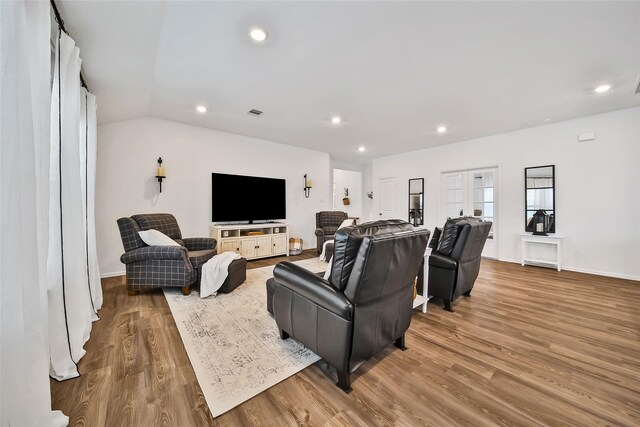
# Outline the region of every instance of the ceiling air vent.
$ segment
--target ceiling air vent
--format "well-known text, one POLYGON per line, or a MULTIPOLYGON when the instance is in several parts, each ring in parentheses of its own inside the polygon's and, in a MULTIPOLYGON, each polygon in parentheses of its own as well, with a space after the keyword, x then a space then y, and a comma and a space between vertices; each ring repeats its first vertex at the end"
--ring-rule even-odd
POLYGON ((634 87, 634 93, 636 94, 640 94, 640 74, 639 74, 634 87))
POLYGON ((263 112, 259 110, 255 109, 251 109, 247 114, 253 115, 255 116, 259 116, 264 113, 263 112))

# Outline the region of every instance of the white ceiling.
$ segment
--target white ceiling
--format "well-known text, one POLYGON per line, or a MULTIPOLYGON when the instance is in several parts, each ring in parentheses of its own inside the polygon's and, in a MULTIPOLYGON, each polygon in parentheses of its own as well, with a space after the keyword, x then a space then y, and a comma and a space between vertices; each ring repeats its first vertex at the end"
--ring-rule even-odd
POLYGON ((633 95, 633 87, 640 70, 640 2, 202 2, 180 1, 154 2, 57 0, 67 28, 80 47, 85 78, 98 99, 100 123, 150 116, 326 151, 336 160, 364 163, 381 156, 516 130, 524 127, 589 115, 640 105, 640 95, 633 95), (271 35, 265 44, 257 45, 248 39, 248 28, 257 25, 266 28, 271 35), (606 82, 614 87, 606 94, 596 95, 593 87, 606 82), (345 121, 337 127, 328 121, 332 115, 340 115, 345 121), (265 112, 260 118, 245 114, 254 107, 265 112), (193 107, 204 103, 210 110, 202 116, 193 107), (450 130, 441 136, 435 129, 443 123, 450 130), (362 144, 368 149, 362 154, 356 149, 362 144))

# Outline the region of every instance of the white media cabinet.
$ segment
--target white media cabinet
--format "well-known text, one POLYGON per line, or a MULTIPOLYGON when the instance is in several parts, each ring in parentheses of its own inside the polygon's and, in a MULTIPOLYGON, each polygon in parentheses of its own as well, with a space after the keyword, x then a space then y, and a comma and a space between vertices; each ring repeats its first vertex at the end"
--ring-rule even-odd
POLYGON ((223 225, 215 224, 210 226, 210 237, 217 240, 218 253, 230 251, 235 252, 247 259, 253 259, 283 255, 288 255, 288 246, 289 240, 288 225, 284 223, 260 223, 256 224, 239 224, 223 225))

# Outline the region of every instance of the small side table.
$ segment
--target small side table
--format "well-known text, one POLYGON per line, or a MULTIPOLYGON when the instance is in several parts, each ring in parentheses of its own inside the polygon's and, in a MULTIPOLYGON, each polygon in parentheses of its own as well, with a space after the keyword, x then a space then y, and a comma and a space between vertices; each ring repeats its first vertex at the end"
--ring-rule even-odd
POLYGON ((422 304, 422 312, 425 313, 427 312, 427 308, 428 302, 432 297, 427 294, 428 290, 428 267, 429 269, 428 259, 431 253, 432 249, 427 247, 424 254, 423 261, 421 265, 421 270, 418 275, 418 283, 417 281, 418 288, 422 285, 422 293, 417 295, 413 302, 413 309, 417 308, 422 304))
POLYGON ((521 236, 522 251, 521 264, 523 266, 527 263, 553 266, 557 268, 557 271, 561 271, 562 263, 562 246, 563 236, 555 235, 557 234, 545 236, 535 235, 528 233, 523 233, 521 236), (527 249, 529 243, 552 245, 556 245, 556 260, 546 260, 531 258, 528 256, 527 249))

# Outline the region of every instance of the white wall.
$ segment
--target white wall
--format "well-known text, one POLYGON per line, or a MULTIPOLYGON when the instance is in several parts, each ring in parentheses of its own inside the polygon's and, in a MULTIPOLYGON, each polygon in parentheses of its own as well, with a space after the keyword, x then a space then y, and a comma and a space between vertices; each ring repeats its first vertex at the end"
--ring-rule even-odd
POLYGON ((354 171, 362 172, 364 165, 360 164, 353 163, 341 161, 335 159, 331 159, 331 168, 334 169, 340 169, 354 171))
MULTIPOLYGON (((640 108, 633 108, 474 140, 377 159, 373 163, 374 194, 378 194, 378 180, 382 177, 396 176, 399 188, 397 211, 406 216, 408 178, 425 177, 425 197, 426 225, 431 230, 443 224, 446 218, 442 206, 440 173, 450 171, 495 166, 499 166, 499 260, 520 261, 520 235, 524 230, 524 167, 552 164, 556 164, 556 234, 564 236, 563 265, 567 269, 640 280, 640 221, 637 216, 640 211, 640 108), (577 133, 596 131, 597 140, 585 143, 577 143, 577 133)), ((374 208, 378 206, 374 196, 374 208)))
POLYGON ((335 191, 333 201, 334 210, 346 212, 350 217, 357 217, 363 220, 362 213, 363 198, 362 185, 362 173, 355 171, 339 169, 333 169, 333 183, 335 187, 335 191), (344 188, 348 188, 350 205, 343 205, 344 192, 344 188))
POLYGON ((374 220, 377 216, 374 213, 374 209, 376 205, 374 207, 375 192, 371 200, 366 194, 374 190, 373 175, 373 163, 368 163, 363 169, 363 222, 370 221, 374 220))
POLYGON ((104 276, 123 273, 125 266, 118 261, 123 249, 116 222, 118 218, 139 213, 168 212, 175 215, 185 237, 208 236, 211 214, 211 172, 283 178, 287 180, 287 221, 290 225, 290 236, 304 238, 304 248, 315 248, 315 212, 331 209, 331 171, 329 154, 238 135, 151 118, 144 118, 98 126, 97 187, 96 196, 97 238, 100 269, 104 276), (158 195, 158 181, 154 178, 156 161, 160 155, 163 159, 167 176, 162 185, 162 193, 158 195), (302 188, 305 172, 313 182, 310 198, 305 198, 302 188))

